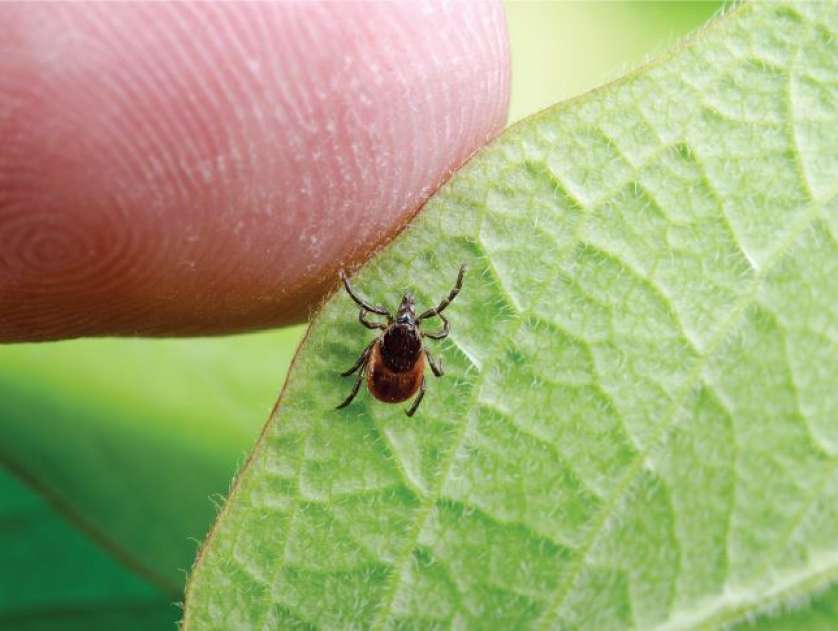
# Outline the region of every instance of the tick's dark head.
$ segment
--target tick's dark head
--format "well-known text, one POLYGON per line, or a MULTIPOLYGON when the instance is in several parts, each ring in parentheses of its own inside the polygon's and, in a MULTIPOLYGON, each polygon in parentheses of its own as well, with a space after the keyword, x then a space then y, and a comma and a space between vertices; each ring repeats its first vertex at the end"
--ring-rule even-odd
POLYGON ((414 297, 410 293, 406 293, 403 297, 398 309, 395 320, 397 324, 414 326, 416 324, 415 303, 414 297))

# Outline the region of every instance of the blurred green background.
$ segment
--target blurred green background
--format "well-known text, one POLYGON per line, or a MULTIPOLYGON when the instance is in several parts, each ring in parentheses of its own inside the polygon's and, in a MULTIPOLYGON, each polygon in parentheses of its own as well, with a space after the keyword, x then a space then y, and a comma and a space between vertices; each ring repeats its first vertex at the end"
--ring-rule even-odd
MULTIPOLYGON (((233 475, 253 444, 276 399, 304 327, 214 339, 168 340, 106 339, 0 346, 0 629, 172 629, 185 575, 233 475)), ((719 9, 719 2, 579 2, 507 2, 512 56, 511 122, 615 78, 701 24, 719 9)))

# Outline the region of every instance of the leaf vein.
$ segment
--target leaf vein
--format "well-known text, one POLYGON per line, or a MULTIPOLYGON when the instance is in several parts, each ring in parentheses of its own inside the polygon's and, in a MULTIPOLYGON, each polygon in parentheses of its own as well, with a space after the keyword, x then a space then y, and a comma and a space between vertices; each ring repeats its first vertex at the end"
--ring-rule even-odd
MULTIPOLYGON (((665 416, 669 421, 659 425, 660 429, 648 444, 661 447, 667 442, 669 433, 674 427, 677 412, 700 381, 703 370, 720 345, 733 333, 743 314, 754 302, 757 288, 768 272, 781 261, 798 236, 812 224, 820 210, 818 204, 809 204, 807 210, 785 235, 783 240, 767 259, 752 281, 751 291, 744 294, 730 310, 722 324, 708 343, 707 348, 686 379, 680 395, 673 398, 673 402, 665 416)), ((581 573, 594 545, 616 507, 640 472, 654 447, 645 449, 638 447, 638 453, 622 477, 614 486, 614 492, 596 516, 567 577, 559 586, 552 599, 553 603, 542 616, 542 626, 546 628, 553 624, 550 618, 554 618, 581 573)))

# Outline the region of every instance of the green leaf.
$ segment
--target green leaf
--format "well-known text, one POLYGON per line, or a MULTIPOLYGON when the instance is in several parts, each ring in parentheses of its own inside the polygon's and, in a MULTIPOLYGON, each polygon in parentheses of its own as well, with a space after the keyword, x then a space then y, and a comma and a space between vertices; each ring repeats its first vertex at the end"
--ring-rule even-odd
POLYGON ((676 627, 723 624, 803 607, 838 578, 838 266, 836 189, 838 130, 837 13, 830 4, 766 4, 740 6, 661 63, 523 122, 479 155, 434 197, 412 226, 355 277, 355 287, 376 303, 392 305, 410 288, 423 308, 446 294, 462 261, 471 267, 462 293, 446 312, 454 329, 448 341, 433 344, 448 373, 440 380, 429 376, 428 393, 414 418, 363 393, 346 410, 334 410, 352 384, 337 373, 350 365, 370 339, 348 297, 337 292, 314 321, 289 376, 281 403, 240 477, 193 571, 187 594, 186 628, 348 627, 676 627))
POLYGON ((630 0, 602 2, 521 2, 506 0, 504 4, 509 32, 511 59, 510 121, 517 121, 556 102, 585 92, 621 74, 649 57, 651 51, 664 52, 684 34, 689 33, 719 11, 724 4, 718 0, 691 0, 687 2, 639 2, 630 0))
POLYGON ((182 599, 182 584, 196 552, 196 541, 204 537, 216 513, 211 497, 226 492, 236 463, 242 461, 269 410, 301 329, 297 328, 273 333, 200 340, 83 340, 51 344, 23 344, 0 347, 0 618, 0 628, 171 629, 182 613, 174 604, 182 599))
POLYGON ((27 486, 0 470, 0 495, 3 499, 0 518, 0 629, 40 629, 149 629, 170 627, 177 614, 172 597, 166 590, 125 569, 121 563, 99 547, 83 532, 73 527, 27 486))
POLYGON ((741 623, 735 626, 742 631, 748 628, 753 628, 754 622, 758 622, 761 631, 789 631, 795 629, 806 631, 834 631, 838 617, 838 584, 834 584, 824 592, 806 598, 800 602, 793 602, 788 606, 780 608, 770 612, 770 617, 764 617, 741 623))

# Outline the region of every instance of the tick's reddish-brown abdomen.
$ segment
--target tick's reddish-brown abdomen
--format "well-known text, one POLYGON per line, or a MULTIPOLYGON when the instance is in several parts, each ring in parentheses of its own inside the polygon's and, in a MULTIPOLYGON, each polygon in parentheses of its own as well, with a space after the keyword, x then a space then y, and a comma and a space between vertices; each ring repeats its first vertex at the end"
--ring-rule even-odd
POLYGON ((424 353, 420 352, 414 364, 408 371, 396 372, 387 367, 381 356, 381 342, 379 341, 373 346, 367 366, 367 385, 369 390, 375 398, 383 402, 394 403, 405 401, 410 398, 417 392, 422 381, 425 363, 424 353))

